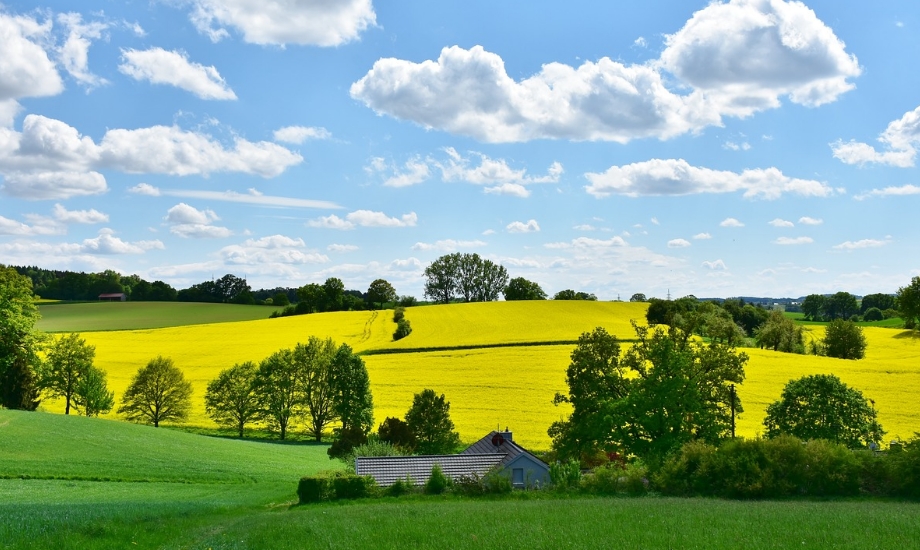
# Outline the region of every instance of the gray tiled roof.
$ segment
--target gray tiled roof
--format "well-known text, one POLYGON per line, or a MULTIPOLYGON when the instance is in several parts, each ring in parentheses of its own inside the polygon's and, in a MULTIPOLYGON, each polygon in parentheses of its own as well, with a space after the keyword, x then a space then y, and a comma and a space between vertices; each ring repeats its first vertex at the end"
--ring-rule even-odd
POLYGON ((428 479, 434 465, 439 464, 444 474, 454 480, 462 476, 474 473, 480 476, 484 475, 488 470, 502 462, 506 457, 506 453, 497 453, 493 451, 486 454, 434 455, 420 456, 362 457, 356 457, 355 469, 358 475, 372 475, 379 485, 385 487, 392 485, 397 479, 405 479, 408 474, 416 485, 424 484, 428 479))
POLYGON ((494 453, 500 453, 506 456, 501 462, 502 465, 507 465, 519 455, 523 453, 528 455, 539 463, 543 463, 538 458, 528 451, 511 440, 510 435, 504 438, 503 443, 497 447, 492 442, 493 437, 497 434, 508 434, 505 432, 499 432, 493 431, 463 451, 460 455, 494 453))

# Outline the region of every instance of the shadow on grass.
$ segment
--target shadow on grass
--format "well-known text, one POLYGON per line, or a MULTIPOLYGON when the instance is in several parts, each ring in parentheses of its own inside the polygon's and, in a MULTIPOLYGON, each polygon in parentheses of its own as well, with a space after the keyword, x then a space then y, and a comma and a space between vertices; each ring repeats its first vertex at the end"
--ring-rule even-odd
POLYGON ((216 428, 211 428, 191 426, 172 425, 168 426, 163 425, 161 427, 176 431, 223 439, 280 445, 305 446, 330 446, 329 442, 317 442, 310 436, 289 433, 285 440, 278 439, 278 435, 259 430, 246 430, 242 439, 236 431, 223 430, 216 428))

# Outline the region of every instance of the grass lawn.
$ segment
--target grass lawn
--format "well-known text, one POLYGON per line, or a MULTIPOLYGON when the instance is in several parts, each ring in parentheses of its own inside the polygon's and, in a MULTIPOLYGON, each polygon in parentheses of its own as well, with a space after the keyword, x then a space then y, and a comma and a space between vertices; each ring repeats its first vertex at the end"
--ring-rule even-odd
POLYGON ((73 332, 145 329, 263 319, 268 318, 272 312, 281 309, 268 306, 259 306, 181 302, 92 302, 90 303, 65 303, 39 304, 39 310, 42 317, 37 324, 37 329, 48 332, 73 332))
MULTIPOLYGON (((894 328, 904 328, 904 320, 898 317, 894 317, 889 319, 884 319, 880 321, 862 321, 857 323, 858 326, 869 327, 894 328)), ((794 312, 785 312, 784 315, 802 325, 807 325, 826 326, 829 322, 806 320, 804 313, 794 312)))
POLYGON ((920 504, 877 500, 744 502, 703 499, 566 497, 547 493, 517 493, 504 499, 417 496, 299 506, 294 505, 297 477, 337 465, 326 458, 325 446, 272 444, 216 438, 104 420, 0 410, 0 477, 0 525, 0 549, 191 548, 195 549, 386 548, 706 548, 911 548, 920 540, 920 504))

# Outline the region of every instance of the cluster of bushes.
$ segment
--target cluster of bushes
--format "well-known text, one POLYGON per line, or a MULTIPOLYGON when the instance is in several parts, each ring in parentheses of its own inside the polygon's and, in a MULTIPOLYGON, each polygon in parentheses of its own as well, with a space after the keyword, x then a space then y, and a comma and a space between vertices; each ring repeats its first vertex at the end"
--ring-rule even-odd
POLYGON ((648 470, 645 465, 638 461, 628 464, 620 460, 609 461, 583 474, 578 461, 572 460, 564 462, 555 462, 550 467, 550 472, 551 487, 557 491, 609 496, 616 495, 642 496, 649 491, 648 470))
POLYGON ((370 476, 361 476, 344 472, 324 472, 316 475, 301 478, 298 486, 297 493, 301 504, 334 500, 366 498, 375 495, 378 489, 374 478, 370 476))
POLYGON ((405 308, 401 306, 397 306, 394 310, 393 320, 397 323, 397 328, 393 335, 394 341, 399 340, 409 335, 412 331, 411 325, 408 319, 405 319, 405 308))
POLYGON ((824 440, 803 441, 791 436, 781 436, 772 439, 730 440, 717 447, 700 442, 687 443, 661 466, 652 478, 654 487, 663 494, 678 496, 711 496, 746 499, 804 496, 818 497, 868 495, 920 498, 920 438, 902 446, 895 446, 886 453, 850 450, 843 445, 824 440))

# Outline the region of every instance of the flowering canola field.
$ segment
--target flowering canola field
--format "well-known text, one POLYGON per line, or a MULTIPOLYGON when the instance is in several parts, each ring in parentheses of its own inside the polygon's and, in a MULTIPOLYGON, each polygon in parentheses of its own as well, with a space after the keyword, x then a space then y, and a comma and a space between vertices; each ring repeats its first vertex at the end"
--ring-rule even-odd
MULTIPOLYGON (((208 382, 234 363, 250 360, 257 362, 275 351, 306 340, 312 335, 349 343, 356 351, 566 341, 575 341, 580 333, 600 325, 625 340, 634 335, 628 321, 643 318, 645 304, 549 301, 512 303, 458 304, 407 309, 414 333, 400 342, 392 342, 392 312, 342 312, 266 320, 133 331, 82 333, 88 343, 96 346, 96 364, 108 372, 110 388, 119 400, 137 369, 158 354, 172 358, 194 385, 191 425, 212 425, 204 410, 203 397, 208 382)), ((404 416, 414 393, 428 387, 445 394, 451 405, 451 415, 463 440, 471 441, 497 426, 509 427, 523 445, 536 449, 549 448, 548 425, 568 414, 568 408, 551 404, 555 392, 566 392, 565 372, 573 345, 567 344, 415 352, 365 356, 375 402, 375 416, 378 423, 388 416, 404 416)), ((876 401, 880 419, 890 437, 908 437, 920 429, 920 338, 910 332, 880 328, 865 328, 869 344, 865 360, 853 361, 743 349, 750 356, 745 383, 737 389, 746 410, 738 419, 738 435, 754 436, 761 432, 766 406, 777 399, 787 381, 807 374, 832 373, 876 401)), ((42 405, 51 411, 64 411, 60 402, 47 402, 42 405)), ((812 327, 811 337, 821 338, 823 327, 812 327)))

